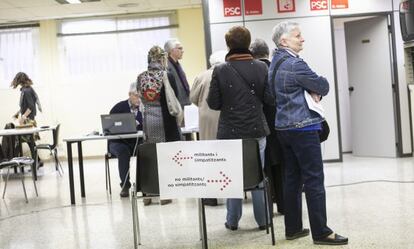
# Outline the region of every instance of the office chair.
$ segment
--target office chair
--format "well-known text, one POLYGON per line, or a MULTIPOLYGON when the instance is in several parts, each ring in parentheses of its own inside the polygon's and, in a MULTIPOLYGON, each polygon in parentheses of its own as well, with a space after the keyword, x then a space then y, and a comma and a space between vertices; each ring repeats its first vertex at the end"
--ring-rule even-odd
MULTIPOLYGON (((63 169, 61 164, 58 158, 57 145, 58 145, 59 137, 60 124, 59 124, 52 130, 53 142, 52 144, 41 144, 35 145, 35 150, 36 154, 35 155, 37 155, 37 150, 46 149, 50 151, 50 154, 54 156, 55 164, 55 168, 58 172, 61 177, 63 173, 63 169)), ((37 160, 38 157, 36 156, 35 159, 37 160)))
POLYGON ((29 165, 32 169, 32 178, 35 190, 36 196, 38 196, 37 188, 33 169, 34 167, 34 161, 32 158, 26 157, 16 157, 9 160, 3 160, 0 164, 0 170, 7 168, 7 174, 4 188, 2 198, 4 199, 8 181, 10 173, 10 168, 16 167, 20 168, 20 172, 16 173, 20 175, 24 192, 26 203, 28 203, 28 201, 24 180, 24 172, 23 168, 29 165))
MULTIPOLYGON (((142 197, 137 197, 137 192, 141 191, 145 197, 159 196, 159 184, 157 158, 156 144, 143 144, 138 147, 136 178, 136 183, 133 188, 132 193, 133 224, 134 238, 134 248, 141 244, 140 231, 138 215, 138 208, 137 199, 142 197)), ((265 202, 265 209, 266 219, 269 223, 266 227, 266 232, 269 233, 269 226, 271 231, 271 235, 272 245, 275 245, 274 228, 272 219, 269 213, 269 205, 271 205, 268 199, 269 189, 268 182, 262 169, 258 144, 257 139, 243 139, 242 143, 243 149, 243 169, 244 191, 250 191, 259 189, 263 191, 265 202), (259 183, 263 183, 263 187, 259 187, 259 183)), ((203 238, 203 248, 207 248, 207 231, 205 219, 205 211, 204 202, 201 200, 201 220, 203 228, 202 227, 201 235, 203 238)))

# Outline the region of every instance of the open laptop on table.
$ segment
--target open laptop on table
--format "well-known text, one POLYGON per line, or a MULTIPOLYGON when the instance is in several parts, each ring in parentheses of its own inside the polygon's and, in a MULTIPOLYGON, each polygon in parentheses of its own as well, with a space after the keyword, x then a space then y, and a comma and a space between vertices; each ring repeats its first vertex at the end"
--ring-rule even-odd
POLYGON ((135 116, 131 113, 118 113, 116 114, 105 114, 101 115, 102 129, 104 135, 109 135, 128 134, 137 133, 136 123, 135 116))

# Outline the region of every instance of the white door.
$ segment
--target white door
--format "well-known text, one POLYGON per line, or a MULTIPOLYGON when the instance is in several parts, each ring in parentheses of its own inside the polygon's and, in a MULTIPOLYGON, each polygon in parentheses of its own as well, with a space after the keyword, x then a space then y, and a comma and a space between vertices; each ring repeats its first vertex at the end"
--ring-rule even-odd
POLYGON ((387 17, 377 17, 355 21, 345 23, 345 30, 349 84, 350 88, 351 121, 352 139, 352 148, 353 154, 359 156, 392 157, 396 157, 396 143, 392 81, 391 60, 390 43, 389 38, 387 17))

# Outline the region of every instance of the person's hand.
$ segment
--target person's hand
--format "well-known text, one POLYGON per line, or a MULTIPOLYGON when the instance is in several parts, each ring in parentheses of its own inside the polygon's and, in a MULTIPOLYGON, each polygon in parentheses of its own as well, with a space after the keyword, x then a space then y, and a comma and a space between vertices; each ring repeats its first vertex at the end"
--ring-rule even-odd
POLYGON ((25 115, 23 115, 19 118, 18 122, 19 120, 19 125, 24 125, 25 122, 27 118, 25 115))
POLYGON ((319 103, 321 99, 321 96, 315 93, 310 93, 311 96, 313 100, 317 103, 319 103))

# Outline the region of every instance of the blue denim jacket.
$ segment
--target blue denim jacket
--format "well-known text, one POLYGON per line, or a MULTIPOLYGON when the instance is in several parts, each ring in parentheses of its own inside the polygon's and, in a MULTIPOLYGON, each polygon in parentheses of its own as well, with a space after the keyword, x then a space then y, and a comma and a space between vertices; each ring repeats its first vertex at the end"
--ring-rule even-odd
POLYGON ((294 56, 284 49, 277 49, 274 54, 269 70, 269 83, 275 94, 276 102, 275 130, 285 130, 305 127, 314 124, 320 123, 324 120, 318 113, 309 110, 304 95, 304 90, 324 96, 329 92, 329 82, 323 77, 319 76, 309 68, 306 62, 302 59, 294 56), (279 66, 273 82, 271 82, 271 76, 277 62, 284 57, 288 58, 279 66))

